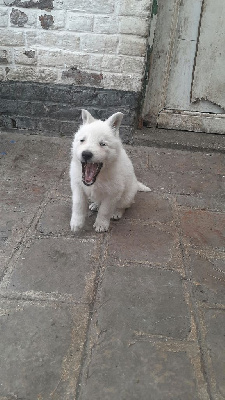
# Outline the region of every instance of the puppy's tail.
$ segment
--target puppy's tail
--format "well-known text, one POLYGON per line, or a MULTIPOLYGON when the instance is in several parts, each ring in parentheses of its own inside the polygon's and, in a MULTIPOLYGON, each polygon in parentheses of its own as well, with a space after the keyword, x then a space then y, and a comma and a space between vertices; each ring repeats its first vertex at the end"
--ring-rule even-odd
POLYGON ((143 192, 147 192, 151 191, 151 189, 140 182, 138 180, 137 184, 138 182, 138 191, 143 192))

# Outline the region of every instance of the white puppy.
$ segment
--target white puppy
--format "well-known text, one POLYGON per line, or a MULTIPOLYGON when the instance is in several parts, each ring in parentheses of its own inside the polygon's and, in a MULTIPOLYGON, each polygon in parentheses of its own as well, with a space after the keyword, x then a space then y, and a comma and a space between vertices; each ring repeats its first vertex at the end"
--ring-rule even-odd
POLYGON ((116 220, 121 218, 125 210, 132 204, 137 191, 151 191, 148 187, 137 181, 132 164, 122 145, 119 135, 119 129, 123 116, 120 112, 114 114, 105 121, 98 120, 94 119, 88 111, 82 109, 82 114, 83 124, 75 135, 72 148, 72 158, 70 170, 71 186, 73 199, 72 214, 70 225, 72 231, 76 231, 83 227, 88 210, 88 199, 93 202, 89 208, 98 212, 94 227, 97 232, 103 232, 108 230, 111 218, 116 220))

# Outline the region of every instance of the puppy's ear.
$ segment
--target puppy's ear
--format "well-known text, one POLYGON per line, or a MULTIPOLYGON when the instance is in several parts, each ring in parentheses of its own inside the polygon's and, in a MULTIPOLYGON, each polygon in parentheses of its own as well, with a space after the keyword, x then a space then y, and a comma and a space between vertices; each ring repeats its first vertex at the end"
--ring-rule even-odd
POLYGON ((82 110, 82 116, 83 124, 90 124, 90 123, 95 121, 95 120, 92 116, 87 110, 83 109, 82 110))
POLYGON ((105 121, 111 126, 109 127, 116 129, 114 130, 118 130, 121 124, 123 117, 124 114, 120 112, 118 112, 114 114, 105 121))

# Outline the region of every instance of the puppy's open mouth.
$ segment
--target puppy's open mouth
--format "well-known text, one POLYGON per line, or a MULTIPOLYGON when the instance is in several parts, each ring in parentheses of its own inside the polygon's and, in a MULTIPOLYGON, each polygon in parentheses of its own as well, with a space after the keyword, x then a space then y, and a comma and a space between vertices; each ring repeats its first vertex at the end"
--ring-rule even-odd
POLYGON ((82 181, 86 186, 90 186, 95 182, 98 175, 103 165, 102 163, 96 163, 86 162, 82 162, 82 181))

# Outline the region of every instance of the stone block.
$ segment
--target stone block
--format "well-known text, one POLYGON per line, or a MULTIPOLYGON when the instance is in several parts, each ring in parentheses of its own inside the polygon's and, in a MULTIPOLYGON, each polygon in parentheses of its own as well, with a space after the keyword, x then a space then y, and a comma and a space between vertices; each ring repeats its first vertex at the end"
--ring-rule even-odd
POLYGON ((1 307, 0 328, 1 336, 0 349, 2 362, 0 368, 0 377, 2 384, 0 387, 0 396, 3 398, 12 398, 10 393, 22 399, 50 398, 54 392, 54 398, 69 399, 75 398, 76 386, 79 374, 79 370, 85 338, 85 333, 87 325, 88 311, 84 306, 68 306, 35 302, 6 301, 2 300, 0 305, 1 307))

